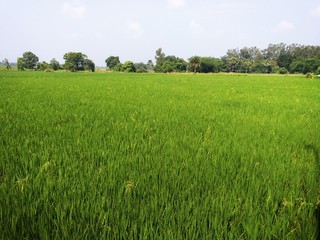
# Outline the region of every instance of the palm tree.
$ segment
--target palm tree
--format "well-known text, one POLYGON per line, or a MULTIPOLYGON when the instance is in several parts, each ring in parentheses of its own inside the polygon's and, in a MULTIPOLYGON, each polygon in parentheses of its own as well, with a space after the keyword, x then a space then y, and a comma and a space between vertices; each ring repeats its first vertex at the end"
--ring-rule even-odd
POLYGON ((189 63, 195 74, 198 70, 199 71, 201 60, 202 59, 198 56, 194 56, 189 59, 189 63))

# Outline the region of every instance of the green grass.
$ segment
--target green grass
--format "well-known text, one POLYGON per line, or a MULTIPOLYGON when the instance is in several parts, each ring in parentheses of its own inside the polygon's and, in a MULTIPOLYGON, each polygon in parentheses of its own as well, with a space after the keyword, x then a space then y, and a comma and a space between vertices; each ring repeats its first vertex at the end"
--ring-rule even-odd
POLYGON ((71 73, 53 73, 0 71, 0 239, 315 239, 317 228, 315 212, 320 196, 319 184, 320 114, 320 80, 298 76, 236 75, 210 75, 71 73))

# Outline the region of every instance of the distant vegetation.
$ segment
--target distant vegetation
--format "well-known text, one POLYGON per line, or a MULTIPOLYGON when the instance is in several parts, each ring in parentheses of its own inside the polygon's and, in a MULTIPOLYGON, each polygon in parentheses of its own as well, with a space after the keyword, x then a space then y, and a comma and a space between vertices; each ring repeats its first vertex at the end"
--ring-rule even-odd
MULTIPOLYGON (((283 74, 290 73, 313 74, 320 75, 320 46, 307 46, 296 44, 287 45, 283 43, 279 44, 271 44, 265 49, 260 49, 256 47, 245 47, 241 49, 228 49, 227 54, 220 58, 216 58, 208 56, 192 56, 187 61, 173 55, 166 56, 161 47, 156 51, 155 60, 155 65, 151 59, 146 63, 135 63, 128 61, 121 63, 119 56, 109 56, 105 61, 107 69, 119 72, 140 72, 138 73, 151 72, 165 73, 178 72, 211 73, 224 72, 249 73, 278 73, 283 74)), ((29 69, 47 71, 53 71, 63 69, 70 71, 95 71, 95 63, 84 54, 80 52, 69 52, 64 55, 65 64, 61 64, 54 59, 47 63, 43 61, 39 63, 39 59, 33 52, 25 52, 22 57, 17 58, 17 68, 20 70, 29 69)), ((6 58, 1 65, 11 66, 6 58)))

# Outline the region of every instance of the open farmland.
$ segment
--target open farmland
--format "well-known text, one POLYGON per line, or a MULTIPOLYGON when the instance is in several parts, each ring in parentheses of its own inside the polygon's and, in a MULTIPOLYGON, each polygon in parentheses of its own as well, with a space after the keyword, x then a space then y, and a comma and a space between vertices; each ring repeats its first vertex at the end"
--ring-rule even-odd
POLYGON ((242 75, 143 74, 66 73, 0 71, 0 239, 7 239, 315 239, 317 229, 316 210, 320 200, 319 178, 320 120, 320 80, 296 76, 242 75))

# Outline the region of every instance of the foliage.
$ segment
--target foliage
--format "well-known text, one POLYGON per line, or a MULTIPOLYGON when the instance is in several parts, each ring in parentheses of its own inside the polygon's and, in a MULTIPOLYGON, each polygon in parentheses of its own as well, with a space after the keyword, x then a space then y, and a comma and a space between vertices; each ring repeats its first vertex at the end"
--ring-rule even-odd
POLYGON ((202 57, 200 61, 200 72, 203 73, 216 73, 220 71, 221 69, 222 61, 220 59, 209 57, 202 57))
POLYGON ((129 61, 127 61, 123 64, 122 69, 122 71, 129 73, 137 72, 136 71, 136 69, 133 62, 129 61))
POLYGON ((94 72, 95 70, 95 65, 93 61, 89 59, 84 59, 84 69, 88 71, 94 72))
POLYGON ((23 56, 18 58, 17 62, 18 70, 31 69, 35 69, 38 63, 39 59, 35 54, 29 51, 24 53, 23 52, 23 56))
POLYGON ((17 60, 17 69, 21 71, 24 70, 25 70, 25 66, 23 60, 22 56, 21 58, 20 56, 17 60))
POLYGON ((148 60, 147 65, 146 64, 147 71, 152 72, 150 71, 154 71, 154 65, 152 61, 153 60, 148 60))
POLYGON ((194 57, 189 58, 189 65, 188 67, 190 72, 194 72, 195 73, 200 71, 201 57, 197 56, 192 56, 194 57))
POLYGON ((7 70, 10 70, 11 68, 11 66, 7 58, 6 57, 3 61, 3 65, 5 66, 7 70))
POLYGON ((156 57, 155 55, 156 62, 156 66, 161 66, 163 63, 165 57, 165 53, 163 51, 162 53, 162 48, 160 48, 156 50, 156 57))
POLYGON ((61 68, 60 63, 54 58, 50 61, 50 65, 52 69, 56 71, 56 70, 60 70, 61 68))
POLYGON ((64 58, 65 62, 64 67, 65 69, 72 72, 84 70, 89 70, 93 72, 94 72, 95 68, 95 66, 93 62, 84 54, 80 52, 68 52, 70 53, 66 53, 63 58, 64 58))
POLYGON ((105 61, 107 68, 114 70, 114 69, 116 66, 116 65, 120 63, 119 56, 109 56, 105 61))
POLYGON ((279 68, 285 68, 292 73, 306 73, 310 71, 314 72, 320 65, 319 58, 320 60, 320 46, 306 46, 295 44, 287 45, 283 43, 278 44, 270 44, 267 49, 261 50, 255 47, 249 48, 245 47, 241 49, 229 49, 226 55, 221 58, 223 62, 222 70, 229 72, 240 72, 271 73, 275 73, 279 71, 279 68), (312 61, 308 63, 308 59, 312 59, 312 61))
POLYGON ((134 63, 134 67, 135 67, 137 73, 144 73, 148 72, 147 68, 147 64, 145 64, 142 62, 138 63, 134 63))
POLYGON ((313 79, 314 78, 314 74, 312 73, 307 73, 306 76, 306 78, 313 79))
POLYGON ((123 64, 121 63, 119 63, 115 66, 114 66, 113 70, 119 72, 125 71, 123 69, 123 64))
POLYGON ((320 197, 319 181, 320 117, 319 112, 320 106, 319 83, 300 76, 285 77, 260 75, 217 74, 213 75, 141 74, 71 74, 67 72, 54 73, 2 71, 1 76, 0 113, 0 207, 0 235, 2 239, 316 239, 317 226, 313 217, 320 197))
POLYGON ((288 74, 289 73, 287 69, 285 67, 281 67, 280 69, 279 67, 279 74, 288 74))
POLYGON ((52 69, 51 65, 44 61, 43 61, 37 64, 37 70, 44 71, 50 69, 52 69))

